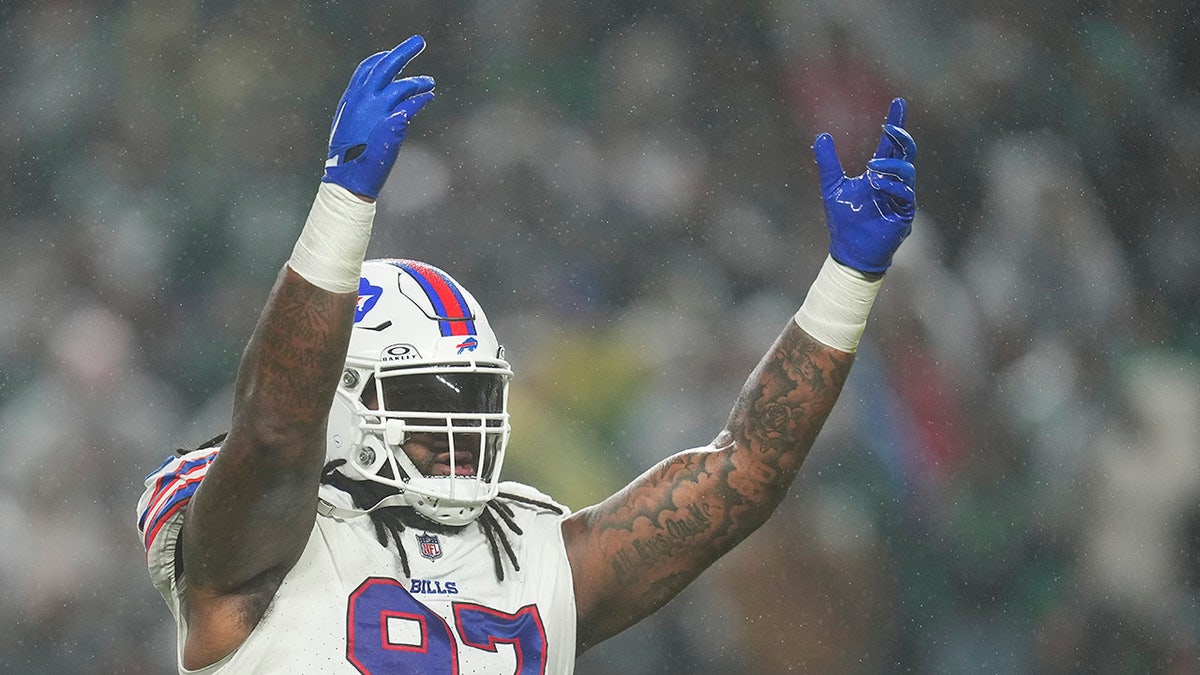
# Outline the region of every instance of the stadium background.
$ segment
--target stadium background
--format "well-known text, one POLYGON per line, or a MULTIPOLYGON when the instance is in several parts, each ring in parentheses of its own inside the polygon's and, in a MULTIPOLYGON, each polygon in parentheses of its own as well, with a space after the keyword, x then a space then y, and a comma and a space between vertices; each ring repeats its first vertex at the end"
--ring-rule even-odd
POLYGON ((175 643, 167 612, 147 581, 132 517, 142 477, 176 446, 194 446, 225 428, 233 369, 274 275, 290 249, 317 185, 332 108, 358 60, 420 31, 431 45, 412 70, 438 78, 438 97, 416 123, 381 202, 371 254, 414 256, 448 268, 486 304, 518 374, 507 476, 534 482, 576 508, 600 498, 670 451, 704 443, 718 430, 745 375, 801 301, 827 245, 809 144, 818 131, 833 132, 847 168, 863 166, 891 96, 906 95, 919 148, 919 218, 886 283, 845 396, 776 517, 659 614, 582 658, 578 673, 975 672, 1194 672, 1200 652, 1200 382, 1196 370, 1200 234, 1200 53, 1195 5, 1186 1, 957 3, 949 0, 369 2, 55 0, 0 3, 0 459, 0 671, 18 673, 170 673, 175 643))

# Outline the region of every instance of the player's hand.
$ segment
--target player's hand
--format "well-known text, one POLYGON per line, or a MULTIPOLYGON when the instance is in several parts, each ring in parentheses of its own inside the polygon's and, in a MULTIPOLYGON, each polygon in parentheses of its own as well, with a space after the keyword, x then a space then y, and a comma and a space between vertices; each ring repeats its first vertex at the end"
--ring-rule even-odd
POLYGON ((845 174, 837 154, 832 137, 826 133, 816 137, 813 148, 821 183, 821 191, 831 238, 830 254, 837 262, 861 272, 881 274, 891 265, 893 254, 910 232, 915 210, 915 142, 905 129, 906 105, 903 98, 892 100, 878 148, 863 174, 852 178, 845 174))
POLYGON ((360 63, 337 107, 331 129, 329 151, 322 180, 340 185, 353 193, 373 199, 377 197, 396 160, 400 147, 406 135, 408 123, 433 96, 434 80, 426 75, 397 79, 400 72, 425 46, 424 38, 414 35, 390 51, 374 54, 360 63))

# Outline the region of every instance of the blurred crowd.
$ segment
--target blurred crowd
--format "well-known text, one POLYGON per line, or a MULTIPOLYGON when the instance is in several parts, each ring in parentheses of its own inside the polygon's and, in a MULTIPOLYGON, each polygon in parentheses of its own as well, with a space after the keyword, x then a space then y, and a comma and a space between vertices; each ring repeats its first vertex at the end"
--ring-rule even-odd
POLYGON ((194 447, 227 428, 233 372, 260 307, 302 224, 318 183, 333 107, 357 61, 419 31, 430 45, 409 70, 438 79, 437 97, 415 122, 381 201, 370 255, 415 257, 448 269, 485 304, 517 373, 507 477, 534 483, 576 509, 600 499, 670 452, 706 443, 720 429, 745 376, 798 306, 828 246, 809 143, 822 130, 833 134, 847 170, 857 172, 874 147, 889 99, 905 95, 918 148, 918 220, 887 278, 846 391, 790 495, 773 519, 660 613, 580 659, 580 675, 660 673, 1193 672, 1200 670, 1200 228, 1200 9, 1185 0, 965 3, 948 0, 367 2, 41 0, 0 4, 0 416, 0 672, 27 673, 172 673, 175 641, 169 613, 148 582, 133 516, 143 477, 176 447, 194 447))

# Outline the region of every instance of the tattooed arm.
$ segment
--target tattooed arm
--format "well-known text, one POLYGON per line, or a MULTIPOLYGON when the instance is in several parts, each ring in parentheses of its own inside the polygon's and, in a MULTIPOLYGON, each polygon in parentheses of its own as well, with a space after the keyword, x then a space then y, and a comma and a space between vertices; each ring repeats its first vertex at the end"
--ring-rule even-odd
POLYGON ((325 458, 325 431, 333 397, 345 361, 359 285, 359 275, 375 216, 374 202, 390 172, 411 119, 432 97, 433 79, 423 76, 399 78, 400 70, 425 47, 423 39, 415 35, 391 50, 372 55, 359 64, 336 110, 324 174, 307 221, 287 265, 281 271, 241 361, 235 385, 232 423, 228 435, 187 506, 175 557, 188 629, 181 663, 190 670, 210 665, 238 647, 257 625, 283 579, 302 554, 314 526, 321 469, 325 458))
POLYGON ((634 624, 666 603, 711 564, 763 524, 784 497, 842 389, 883 274, 911 227, 915 209, 915 143, 905 129, 905 101, 895 98, 889 110, 878 147, 864 174, 851 178, 845 175, 829 134, 818 135, 813 147, 831 239, 830 253, 799 311, 748 379, 723 430, 708 446, 673 455, 607 500, 579 512, 563 523, 563 532, 575 584, 580 652, 634 624))
POLYGON ((235 386, 234 415, 228 436, 188 507, 181 536, 184 603, 189 629, 184 661, 188 667, 206 666, 235 648, 254 627, 278 585, 304 548, 315 518, 316 495, 324 454, 324 426, 344 359, 357 294, 332 293, 312 285, 289 267, 283 268, 243 356, 235 386))
POLYGON ((563 526, 575 581, 580 652, 617 633, 658 609, 703 571, 761 525, 781 501, 839 395, 854 355, 822 345, 791 322, 749 378, 723 431, 706 447, 685 451, 667 459, 604 502, 574 514, 563 526))

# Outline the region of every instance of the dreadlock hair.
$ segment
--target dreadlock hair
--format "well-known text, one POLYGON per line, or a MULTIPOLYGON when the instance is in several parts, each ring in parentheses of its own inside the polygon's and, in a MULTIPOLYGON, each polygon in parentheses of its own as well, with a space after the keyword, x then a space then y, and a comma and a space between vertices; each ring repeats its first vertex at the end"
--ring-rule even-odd
POLYGON ((186 455, 190 452, 211 448, 216 446, 223 442, 229 432, 223 432, 201 444, 193 450, 189 450, 185 448, 177 448, 175 452, 180 456, 186 455))
MULTIPOLYGON (((515 521, 513 510, 504 500, 537 506, 561 515, 564 511, 554 504, 509 493, 502 492, 488 503, 475 522, 481 529, 488 541, 493 558, 495 571, 499 581, 505 581, 505 557, 517 572, 520 566, 505 529, 518 536, 524 533, 515 521)), ((400 534, 407 526, 435 533, 452 535, 472 525, 452 526, 436 523, 418 514, 411 506, 391 506, 368 512, 380 544, 387 547, 390 539, 398 552, 405 575, 411 576, 407 555, 401 543, 400 534)), ((347 460, 337 458, 327 463, 323 469, 321 482, 347 493, 357 508, 367 510, 373 507, 386 497, 396 493, 394 489, 378 483, 350 479, 336 470, 347 460)))

